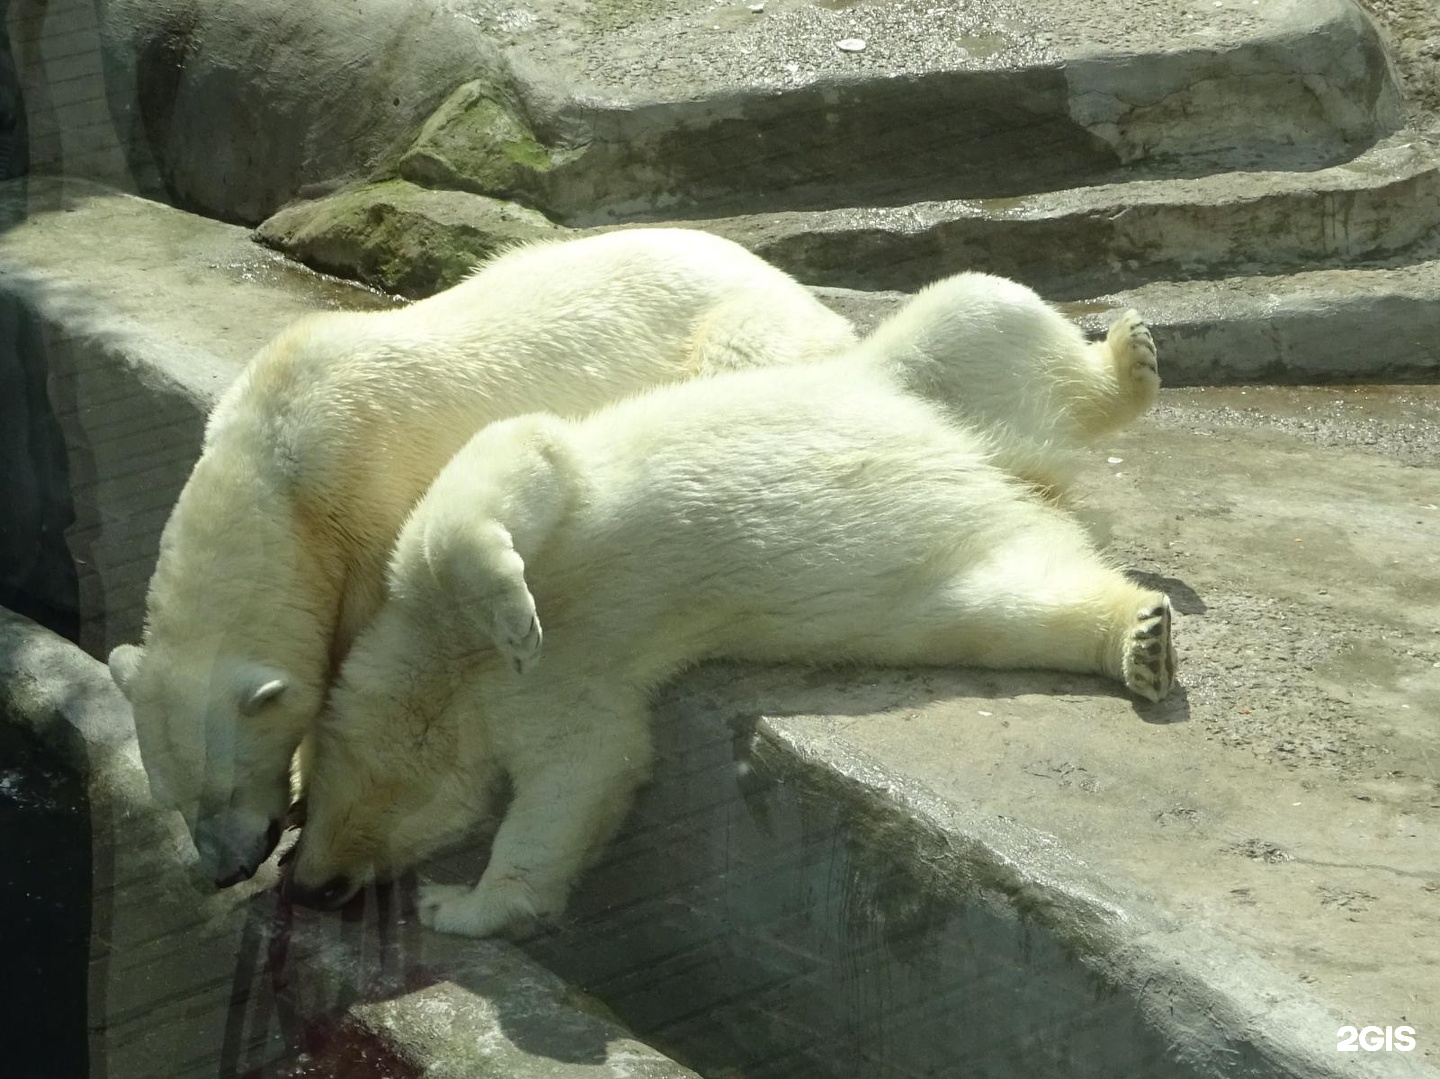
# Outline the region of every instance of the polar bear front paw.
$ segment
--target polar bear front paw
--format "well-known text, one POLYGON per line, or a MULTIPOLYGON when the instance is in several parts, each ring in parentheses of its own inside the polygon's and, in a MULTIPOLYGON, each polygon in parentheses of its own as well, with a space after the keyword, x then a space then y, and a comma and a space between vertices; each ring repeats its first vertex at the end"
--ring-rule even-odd
POLYGON ((1168 695, 1174 683, 1176 660, 1171 637, 1172 612, 1169 600, 1162 595, 1158 603, 1148 605, 1139 611, 1135 625, 1126 638, 1122 660, 1123 681, 1132 692, 1151 701, 1159 701, 1168 695))
POLYGON ((1159 382, 1157 350, 1151 330, 1136 310, 1130 308, 1109 329, 1106 340, 1110 348, 1115 374, 1121 385, 1137 387, 1137 392, 1144 394, 1158 390, 1159 382))
POLYGON ((1158 381, 1158 354, 1151 330, 1136 310, 1130 308, 1109 328, 1107 340, 1111 350, 1117 376, 1125 380, 1137 380, 1143 382, 1158 381))
POLYGON ((478 938, 492 936, 509 929, 516 929, 532 921, 534 917, 533 902, 524 886, 516 882, 498 887, 488 887, 482 882, 479 886, 432 884, 422 884, 419 890, 418 907, 421 923, 434 931, 478 938))

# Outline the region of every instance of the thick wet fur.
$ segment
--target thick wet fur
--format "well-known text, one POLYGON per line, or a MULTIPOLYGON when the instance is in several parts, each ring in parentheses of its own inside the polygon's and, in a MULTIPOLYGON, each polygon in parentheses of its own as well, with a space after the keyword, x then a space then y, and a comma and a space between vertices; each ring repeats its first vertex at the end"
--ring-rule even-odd
POLYGON ((1077 519, 1035 489, 1034 474, 1068 475, 1074 452, 1148 408, 1158 385, 1153 342, 1139 317, 1126 313, 1105 340, 1092 345, 1027 288, 970 273, 932 286, 847 356, 809 366, 733 374, 649 393, 576 422, 541 413, 492 425, 475 436, 442 471, 401 532, 390 566, 391 599, 346 661, 317 741, 309 820, 294 869, 302 887, 342 892, 410 865, 494 814, 490 793, 502 775, 514 788, 478 886, 431 886, 422 891, 421 918, 442 931, 484 936, 563 910, 571 883, 618 827, 650 765, 649 693, 680 668, 706 658, 1047 668, 1104 674, 1150 701, 1169 693, 1175 671, 1167 597, 1133 584, 1099 551, 1077 519))
POLYGON ((122 645, 109 657, 112 673, 133 706, 143 759, 156 799, 186 816, 205 872, 220 886, 246 877, 267 857, 291 796, 291 758, 313 727, 336 666, 383 600, 386 561, 406 515, 456 449, 486 423, 542 408, 572 417, 647 388, 713 372, 807 361, 836 354, 855 343, 852 329, 793 280, 729 241, 688 229, 638 229, 515 249, 491 261, 460 286, 392 311, 318 314, 284 331, 262 349, 210 415, 203 452, 165 528, 149 592, 144 646, 122 645))

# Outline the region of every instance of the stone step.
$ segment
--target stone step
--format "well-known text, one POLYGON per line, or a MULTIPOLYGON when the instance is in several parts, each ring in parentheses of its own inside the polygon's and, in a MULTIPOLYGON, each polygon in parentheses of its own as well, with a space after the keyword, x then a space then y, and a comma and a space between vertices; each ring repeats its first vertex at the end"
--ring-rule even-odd
POLYGON ((519 26, 508 10, 479 20, 503 42, 515 76, 509 86, 482 78, 462 88, 437 112, 401 164, 401 175, 418 182, 519 200, 573 226, 742 206, 773 211, 913 203, 922 200, 1007 197, 1115 181, 1123 174, 1192 176, 1248 168, 1316 168, 1344 161, 1403 123, 1393 73, 1371 22, 1351 0, 1279 3, 1226 0, 1204 4, 1119 0, 1099 6, 1040 0, 1018 8, 992 0, 937 7, 928 0, 896 0, 882 5, 802 2, 630 4, 538 0, 519 26))
POLYGON ((1440 225, 1440 161, 1421 142, 1399 135, 1344 164, 1312 172, 1235 172, 1188 180, 1137 181, 1001 199, 940 201, 893 207, 759 214, 684 223, 731 238, 811 285, 909 291, 961 270, 982 270, 1021 280, 1054 299, 1074 299, 1160 280, 1211 277, 1227 273, 1261 273, 1344 264, 1391 255, 1417 243, 1440 225))
MULTIPOLYGON (((1159 348, 1164 384, 1171 387, 1251 383, 1302 384, 1433 380, 1440 375, 1440 261, 1430 260, 1394 268, 1317 270, 1284 275, 1229 277, 1213 281, 1161 282, 1059 305, 1091 333, 1099 333, 1117 313, 1134 306, 1150 323, 1159 348)), ((821 299, 866 330, 905 301, 906 293, 817 288, 821 299)))
MULTIPOLYGON (((1137 181, 1002 199, 931 202, 904 206, 746 214, 742 216, 658 222, 699 228, 731 238, 813 286, 910 291, 956 271, 982 270, 1021 280, 1055 300, 1074 300, 1157 281, 1285 272, 1392 258, 1422 251, 1440 223, 1440 158, 1422 141, 1403 131, 1343 164, 1320 170, 1234 172, 1188 180, 1137 181)), ((429 189, 400 180, 365 186, 286 208, 261 225, 257 234, 266 243, 317 268, 411 296, 427 294, 461 279, 475 261, 516 240, 579 234, 518 206, 461 191, 429 189)))
MULTIPOLYGON (((82 26, 53 15, 44 22, 45 63, 28 53, 22 79, 32 132, 45 129, 46 86, 65 77, 73 50, 105 51, 105 108, 124 129, 122 142, 137 185, 226 220, 256 223, 296 196, 365 177, 410 179, 524 202, 572 225, 663 215, 903 204, 937 199, 1009 197, 1138 178, 1192 176, 1255 168, 1320 168, 1347 160, 1404 123, 1397 82, 1374 27, 1353 0, 1125 0, 1082 5, 1069 0, 965 0, 938 6, 927 0, 635 0, 535 0, 522 6, 442 4, 427 0, 298 5, 282 0, 208 0, 197 8, 118 0, 82 26)), ((67 168, 86 167, 69 143, 99 112, 57 115, 67 168)))

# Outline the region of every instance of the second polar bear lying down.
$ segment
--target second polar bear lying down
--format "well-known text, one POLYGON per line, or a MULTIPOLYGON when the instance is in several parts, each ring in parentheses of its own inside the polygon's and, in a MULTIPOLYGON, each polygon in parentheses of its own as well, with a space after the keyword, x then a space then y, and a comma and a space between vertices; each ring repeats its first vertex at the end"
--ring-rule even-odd
POLYGON ((507 778, 513 794, 478 886, 429 886, 421 893, 421 919, 439 930, 482 936, 563 909, 571 883, 617 828, 651 764, 648 695, 677 670, 706 658, 1047 668, 1106 674, 1150 701, 1169 693, 1175 668, 1167 597, 1135 585, 1103 559, 1078 521, 999 463, 1012 448, 956 418, 967 387, 954 378, 983 360, 1026 380, 1023 408, 1104 427, 1131 417, 1154 400, 1158 379, 1151 333, 1132 311, 1096 346, 1022 285, 970 273, 931 286, 851 354, 813 365, 730 374, 650 393, 575 422, 538 414, 498 423, 477 434, 445 468, 402 530, 390 567, 391 598, 345 662, 321 727, 292 887, 298 901, 336 907, 372 878, 391 876, 493 816, 495 793, 507 778))

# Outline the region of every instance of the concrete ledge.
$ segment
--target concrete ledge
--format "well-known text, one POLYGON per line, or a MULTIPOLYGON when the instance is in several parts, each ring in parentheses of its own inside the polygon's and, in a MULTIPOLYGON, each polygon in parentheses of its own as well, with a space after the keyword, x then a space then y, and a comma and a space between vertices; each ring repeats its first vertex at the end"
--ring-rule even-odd
POLYGON ((66 536, 80 572, 83 646, 99 656, 119 641, 138 639, 158 534, 193 464, 210 406, 254 351, 288 321, 315 309, 374 306, 391 302, 357 286, 326 279, 250 242, 248 230, 214 222, 86 182, 37 178, 0 185, 0 211, 17 223, 0 232, 0 302, 27 308, 41 327, 52 402, 66 442, 76 519, 66 536))
POLYGON ((940 277, 965 270, 986 271, 1021 280, 1052 299, 1077 299, 1166 279, 1202 278, 1239 268, 1255 275, 1344 264, 1398 253, 1429 235, 1440 220, 1440 165, 1420 143, 1399 139, 1338 167, 1306 172, 1236 172, 1188 180, 1143 180, 1011 198, 940 202, 807 213, 761 214, 691 223, 736 241, 813 286, 912 291, 940 277))
POLYGON ((308 1074, 349 1075, 387 1061, 401 1068, 388 1074, 502 1079, 694 1079, 695 1074, 637 1041, 596 1005, 577 1007, 583 998, 508 944, 433 937, 398 903, 376 902, 364 923, 292 909, 275 895, 273 862, 263 877, 224 894, 208 895, 191 887, 187 868, 193 856, 178 817, 152 809, 127 706, 104 668, 73 645, 0 608, 0 721, 26 727, 62 750, 87 775, 92 825, 93 900, 89 1023, 93 1073, 123 1079, 201 1079, 304 1062, 308 1074))

